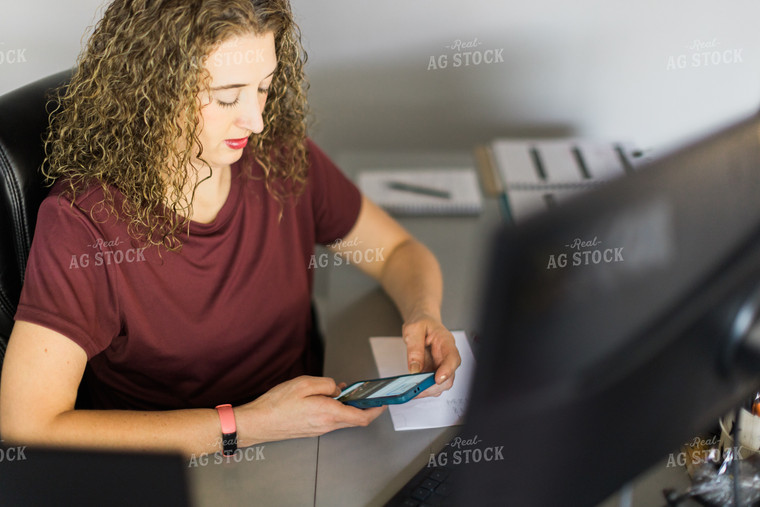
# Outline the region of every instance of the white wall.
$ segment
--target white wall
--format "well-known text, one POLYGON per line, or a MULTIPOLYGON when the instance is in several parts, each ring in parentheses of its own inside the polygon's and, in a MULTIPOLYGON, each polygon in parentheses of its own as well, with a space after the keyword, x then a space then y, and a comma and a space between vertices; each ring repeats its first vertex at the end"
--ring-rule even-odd
POLYGON ((760 29, 760 1, 664 0, 535 0, 531 1, 367 0, 294 1, 312 60, 313 105, 322 121, 315 137, 334 149, 365 148, 464 148, 499 135, 564 134, 631 140, 643 147, 663 145, 755 109, 760 103, 760 29), (504 63, 453 68, 453 51, 444 47, 459 39, 465 41, 476 39, 483 44, 478 49, 503 48, 504 63), (449 68, 428 71, 431 56, 448 55, 449 68), (722 63, 704 65, 701 53, 718 51, 722 63), (689 49, 696 41, 715 48, 689 49))
MULTIPOLYGON (((760 103, 760 32, 755 25, 760 18, 760 3, 756 0, 637 0, 528 0, 382 0, 291 0, 310 56, 311 98, 317 121, 312 135, 333 155, 349 150, 460 150, 502 135, 573 135, 630 140, 642 147, 660 147, 740 115, 752 113, 760 103), (460 67, 455 68, 455 50, 445 48, 458 40, 479 42, 478 51, 498 50, 504 62, 465 66, 464 48, 460 67), (430 68, 431 56, 437 64, 448 58, 448 68, 430 68), (712 63, 713 51, 721 60, 717 66, 712 63), (695 42, 710 47, 691 49, 695 42), (701 53, 708 52, 705 66, 701 53)), ((0 25, 0 94, 74 64, 82 36, 98 17, 101 0, 32 0, 23 2, 4 0, 0 25)))
POLYGON ((0 95, 11 90, 40 78, 73 66, 87 35, 91 32, 88 28, 95 24, 102 13, 101 5, 106 4, 108 0, 2 0, 0 11, 0 95))

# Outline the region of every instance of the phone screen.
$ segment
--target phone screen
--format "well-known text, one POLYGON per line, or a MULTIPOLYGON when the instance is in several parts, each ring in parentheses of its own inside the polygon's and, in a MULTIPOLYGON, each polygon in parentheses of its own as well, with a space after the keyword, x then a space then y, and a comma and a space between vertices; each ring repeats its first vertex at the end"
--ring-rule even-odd
POLYGON ((398 396, 407 392, 426 379, 434 375, 434 372, 424 373, 384 379, 371 380, 358 382, 345 389, 337 399, 342 402, 377 398, 398 396))

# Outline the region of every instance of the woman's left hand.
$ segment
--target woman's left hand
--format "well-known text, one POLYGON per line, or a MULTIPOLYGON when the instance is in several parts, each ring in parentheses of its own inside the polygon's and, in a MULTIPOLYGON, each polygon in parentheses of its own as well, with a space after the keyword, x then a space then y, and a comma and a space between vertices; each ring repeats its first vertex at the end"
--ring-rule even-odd
POLYGON ((439 320, 430 315, 422 314, 409 319, 402 327, 402 335, 407 347, 407 356, 409 373, 418 373, 424 371, 435 371, 435 384, 421 393, 418 398, 433 396, 437 396, 452 387, 456 370, 461 363, 461 359, 453 336, 439 320))

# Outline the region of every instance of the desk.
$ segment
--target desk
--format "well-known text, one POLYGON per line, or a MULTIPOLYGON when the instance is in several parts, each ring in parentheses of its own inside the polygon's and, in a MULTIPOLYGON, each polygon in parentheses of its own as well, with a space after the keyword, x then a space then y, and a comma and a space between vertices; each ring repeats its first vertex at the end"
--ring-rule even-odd
MULTIPOLYGON (((321 437, 263 444, 265 460, 224 463, 190 469, 192 492, 198 507, 217 505, 370 506, 383 505, 454 435, 458 428, 394 432, 389 414, 385 413, 368 427, 339 430, 321 437)), ((401 320, 393 304, 376 283, 353 268, 345 265, 320 268, 315 274, 315 301, 326 338, 326 375, 347 382, 378 375, 367 339, 372 336, 400 336, 401 320)), ((498 201, 485 198, 485 212, 479 217, 433 218, 404 218, 401 223, 432 250, 440 262, 445 281, 442 313, 444 324, 451 329, 474 330, 484 266, 487 260, 489 235, 501 222, 498 201)), ((398 155, 378 154, 349 154, 335 160, 351 178, 361 169, 382 167, 391 168, 422 166, 458 167, 474 165, 469 153, 417 154, 398 155)), ((665 504, 660 490, 664 487, 685 488, 689 483, 683 468, 667 468, 664 461, 643 474, 633 490, 633 503, 626 503, 628 496, 615 495, 603 503, 603 507, 619 505, 649 506, 665 504)))
POLYGON ((255 460, 256 456, 252 453, 252 459, 248 460, 241 458, 240 462, 228 461, 220 455, 208 457, 208 464, 188 467, 191 495, 195 507, 209 507, 223 505, 229 507, 257 505, 266 506, 278 506, 282 505, 305 506, 313 505, 318 445, 318 438, 309 438, 267 443, 263 444, 263 459, 255 460))

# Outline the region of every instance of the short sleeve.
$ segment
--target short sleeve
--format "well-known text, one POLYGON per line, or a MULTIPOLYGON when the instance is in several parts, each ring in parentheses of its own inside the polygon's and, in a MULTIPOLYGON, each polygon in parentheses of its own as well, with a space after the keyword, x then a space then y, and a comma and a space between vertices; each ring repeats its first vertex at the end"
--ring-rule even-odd
POLYGON ((105 349, 118 334, 120 328, 116 292, 110 271, 104 263, 98 261, 97 227, 84 212, 71 205, 66 199, 51 195, 46 198, 40 207, 34 236, 25 274, 25 278, 15 319, 37 324, 65 335, 83 348, 90 359, 105 349))
POLYGON ((315 225, 315 241, 325 245, 344 237, 352 229, 358 218, 361 206, 361 194, 358 188, 353 184, 315 143, 308 141, 310 163, 308 184, 311 195, 315 225))

